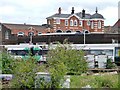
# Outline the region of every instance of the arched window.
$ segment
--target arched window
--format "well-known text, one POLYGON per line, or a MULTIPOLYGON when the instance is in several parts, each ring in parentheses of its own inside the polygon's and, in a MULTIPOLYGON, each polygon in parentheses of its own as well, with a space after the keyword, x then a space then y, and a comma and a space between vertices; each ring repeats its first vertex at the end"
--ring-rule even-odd
POLYGON ((76 33, 81 33, 81 31, 79 30, 77 30, 76 33))
POLYGON ((67 30, 66 33, 71 33, 71 30, 67 30))
POLYGON ((5 39, 9 39, 9 32, 7 31, 5 31, 5 39))
POLYGON ((19 32, 18 31, 17 36, 24 36, 24 32, 19 32))
POLYGON ((58 33, 62 33, 62 30, 57 30, 56 32, 58 33))
POLYGON ((70 26, 73 26, 73 20, 71 18, 70 22, 70 26))
POLYGON ((82 21, 79 21, 79 25, 82 26, 82 21))
POLYGON ((77 26, 77 20, 74 20, 74 26, 77 26))
POLYGON ((101 29, 101 21, 98 21, 98 29, 101 29))
POLYGON ((34 36, 34 32, 28 32, 28 35, 31 36, 31 35, 34 36))
POLYGON ((42 34, 41 32, 38 32, 38 36, 42 34))

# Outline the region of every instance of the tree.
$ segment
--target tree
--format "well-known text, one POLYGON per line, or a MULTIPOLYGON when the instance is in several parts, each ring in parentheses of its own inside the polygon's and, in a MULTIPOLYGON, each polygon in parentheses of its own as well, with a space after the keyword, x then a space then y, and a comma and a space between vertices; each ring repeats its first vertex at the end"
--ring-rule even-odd
POLYGON ((67 74, 80 74, 86 72, 87 68, 87 63, 84 58, 84 52, 81 50, 76 50, 71 48, 69 44, 65 42, 64 44, 58 43, 56 47, 54 49, 50 49, 47 56, 47 63, 48 69, 51 75, 51 79, 52 83, 51 83, 52 88, 57 88, 61 87, 60 85, 62 84, 60 83, 62 79, 64 82, 64 76, 67 74))
POLYGON ((11 87, 14 88, 34 88, 35 86, 35 78, 36 74, 39 70, 40 68, 36 63, 34 58, 33 57, 29 57, 28 60, 22 60, 22 59, 18 61, 17 61, 16 65, 17 65, 15 69, 14 70, 14 77, 11 82, 11 87))
POLYGON ((1 53, 0 54, 0 59, 2 72, 4 74, 13 74, 14 72, 13 71, 15 67, 15 61, 7 52, 3 52, 1 53))
MULTIPOLYGON (((46 61, 54 63, 53 64, 53 66, 55 62, 62 62, 64 66, 65 65, 67 69, 67 74, 80 74, 86 72, 87 68, 87 63, 84 58, 84 52, 82 50, 78 50, 72 49, 72 48, 69 44, 65 42, 64 44, 60 44, 59 42, 55 49, 50 50, 48 53, 48 60, 46 61)), ((59 63, 56 64, 59 65, 59 63)))

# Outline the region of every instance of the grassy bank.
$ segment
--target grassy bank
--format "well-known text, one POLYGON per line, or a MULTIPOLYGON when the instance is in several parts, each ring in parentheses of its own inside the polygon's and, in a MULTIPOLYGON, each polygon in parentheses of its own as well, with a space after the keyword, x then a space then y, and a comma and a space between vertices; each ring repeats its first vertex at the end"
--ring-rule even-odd
POLYGON ((89 85, 93 88, 118 88, 118 83, 120 85, 118 82, 119 78, 120 79, 118 75, 117 74, 115 75, 108 74, 104 75, 102 74, 98 74, 100 75, 90 75, 86 76, 88 75, 80 76, 71 76, 71 88, 81 88, 86 86, 89 85))

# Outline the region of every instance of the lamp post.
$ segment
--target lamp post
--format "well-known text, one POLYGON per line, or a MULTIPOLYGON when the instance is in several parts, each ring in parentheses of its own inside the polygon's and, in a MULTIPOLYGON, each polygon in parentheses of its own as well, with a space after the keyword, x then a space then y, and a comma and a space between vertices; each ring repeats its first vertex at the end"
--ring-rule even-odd
POLYGON ((31 31, 35 29, 32 27, 28 28, 30 29, 30 34, 29 32, 30 38, 30 44, 32 44, 32 38, 34 37, 31 37, 35 34, 31 31))
POLYGON ((32 32, 30 32, 30 44, 32 44, 32 32))

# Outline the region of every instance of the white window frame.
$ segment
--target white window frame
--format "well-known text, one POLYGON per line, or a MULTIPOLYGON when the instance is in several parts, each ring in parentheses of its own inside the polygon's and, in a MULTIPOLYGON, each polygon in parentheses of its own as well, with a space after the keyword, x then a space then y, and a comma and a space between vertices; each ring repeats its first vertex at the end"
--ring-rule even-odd
POLYGON ((70 22, 70 26, 73 26, 73 20, 71 18, 70 22))
POLYGON ((94 22, 92 20, 91 25, 91 29, 94 29, 94 22))
POLYGON ((56 19, 56 24, 60 24, 60 19, 56 19))
POLYGON ((82 26, 83 23, 81 19, 79 22, 80 27, 81 26, 82 26))
POLYGON ((24 32, 21 31, 17 33, 17 37, 18 36, 24 36, 24 32), (19 33, 23 33, 20 35, 19 34, 19 33))
POLYGON ((77 26, 78 25, 77 20, 74 20, 74 26, 77 26))
POLYGON ((101 21, 98 21, 98 29, 101 29, 101 21))
POLYGON ((68 26, 68 20, 65 20, 65 26, 68 26))
POLYGON ((42 32, 38 32, 38 36, 42 34, 42 32))

